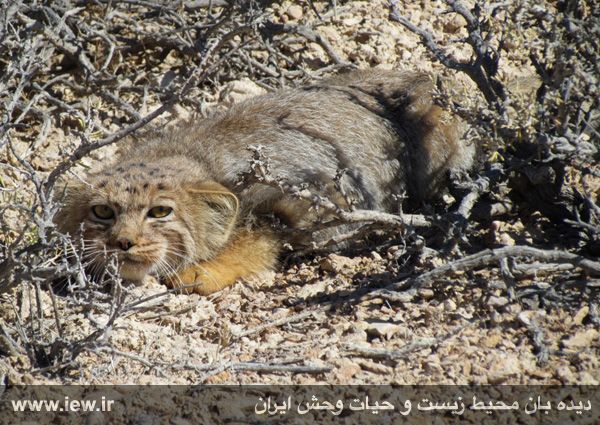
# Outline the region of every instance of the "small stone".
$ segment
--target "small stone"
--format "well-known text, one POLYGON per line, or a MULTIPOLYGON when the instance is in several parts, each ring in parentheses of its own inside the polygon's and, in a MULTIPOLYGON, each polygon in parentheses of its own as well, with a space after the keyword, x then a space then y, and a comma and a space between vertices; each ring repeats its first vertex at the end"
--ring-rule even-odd
POLYGON ((337 369, 336 374, 342 382, 348 382, 352 379, 356 377, 357 374, 361 372, 361 367, 351 360, 346 358, 335 361, 338 365, 337 369))
POLYGON ((281 334, 277 333, 267 333, 264 338, 266 343, 270 344, 270 346, 276 346, 283 341, 283 337, 281 334))
POLYGON ((389 375, 392 371, 390 367, 382 364, 381 363, 377 363, 371 360, 364 360, 362 359, 357 361, 357 363, 361 369, 374 373, 382 375, 389 375))
POLYGON ((353 269, 357 263, 357 260, 335 254, 329 254, 320 264, 321 270, 329 272, 339 273, 353 269))
POLYGON ((208 384, 221 384, 231 380, 232 376, 230 372, 228 371, 224 371, 215 375, 208 377, 206 381, 204 381, 208 384))
POLYGON ((509 52, 514 50, 518 48, 520 46, 519 45, 514 36, 509 36, 505 38, 503 46, 502 45, 503 50, 509 52))
POLYGON ((522 324, 526 326, 530 326, 533 322, 535 318, 536 315, 541 312, 534 310, 525 310, 518 314, 517 318, 522 324))
POLYGON ((300 375, 296 377, 295 381, 293 382, 294 384, 303 385, 313 385, 317 383, 317 379, 310 375, 308 375, 300 374, 300 375))
POLYGON ((512 246, 516 245, 516 243, 514 239, 506 233, 502 233, 498 236, 497 241, 498 243, 504 246, 512 246))
POLYGON ((455 33, 463 27, 466 26, 466 21, 462 16, 458 15, 454 15, 453 18, 446 22, 443 27, 444 31, 448 33, 455 33))
POLYGON ((389 339, 396 334, 401 333, 406 333, 406 329, 402 326, 393 323, 385 322, 368 322, 365 330, 367 333, 376 336, 381 336, 387 339, 389 339))
POLYGON ((229 106, 240 102, 251 97, 261 95, 266 93, 265 89, 259 86, 248 78, 243 78, 243 79, 232 81, 226 84, 219 94, 219 100, 229 106))
POLYGON ((600 382, 589 373, 584 371, 585 372, 580 372, 577 381, 576 381, 578 385, 596 385, 594 386, 600 385, 600 382))
POLYGON ((493 325, 499 325, 503 320, 502 315, 497 312, 498 311, 492 311, 490 315, 490 320, 493 325))
POLYGON ((495 348, 502 342, 503 338, 503 336, 499 333, 493 333, 487 337, 482 339, 481 343, 484 347, 491 348, 495 348))
POLYGON ((428 300, 433 298, 435 294, 433 290, 428 288, 422 288, 418 291, 419 297, 420 295, 423 299, 428 300))
POLYGON ((590 328, 579 332, 567 339, 562 341, 562 344, 565 348, 573 350, 579 350, 587 348, 595 341, 599 341, 597 340, 600 339, 600 331, 594 328, 590 328))
POLYGON ((328 286, 328 285, 332 283, 330 279, 323 279, 325 280, 320 280, 313 284, 307 284, 302 286, 297 293, 297 296, 304 299, 312 297, 325 292, 328 286))
POLYGON ((425 358, 422 364, 423 369, 429 373, 432 374, 440 373, 443 370, 441 364, 440 357, 436 354, 431 354, 425 358))
POLYGON ((403 255, 405 251, 402 246, 394 245, 388 248, 386 256, 389 259, 396 259, 403 255))
POLYGON ((447 206, 449 206, 455 203, 456 201, 456 200, 452 195, 448 194, 444 194, 443 196, 442 194, 442 199, 447 206))
POLYGON ((491 296, 488 300, 488 305, 492 307, 501 307, 509 303, 509 300, 505 297, 501 297, 491 296))
POLYGON ((587 316, 589 312, 589 306, 585 305, 587 306, 584 306, 577 312, 573 318, 573 323, 576 325, 581 325, 583 321, 587 316))
POLYGON ((568 366, 561 366, 556 369, 555 373, 558 379, 564 384, 572 384, 577 382, 575 376, 568 366))
POLYGON ((370 254, 371 258, 376 261, 380 261, 382 260, 382 256, 378 253, 376 251, 372 251, 370 254))
POLYGON ((342 23, 345 26, 349 27, 357 25, 361 23, 363 19, 363 18, 359 16, 354 16, 356 17, 351 17, 343 20, 342 23))
POLYGON ((350 343, 357 344, 366 343, 368 336, 365 330, 364 331, 364 326, 355 325, 352 332, 344 336, 345 342, 350 343))
POLYGON ((491 359, 489 372, 487 377, 490 384, 499 384, 505 382, 510 378, 518 375, 522 372, 518 358, 513 353, 506 353, 501 355, 496 355, 491 359))
POLYGON ((444 301, 443 305, 444 311, 451 312, 455 311, 457 307, 456 303, 453 300, 449 299, 445 301, 444 301))
POLYGON ((303 11, 301 6, 297 5, 292 5, 287 9, 286 13, 289 18, 293 20, 298 20, 302 18, 303 16, 303 11))
POLYGON ((514 303, 516 304, 511 304, 507 306, 505 312, 513 315, 515 314, 519 314, 522 310, 522 307, 518 304, 514 303))

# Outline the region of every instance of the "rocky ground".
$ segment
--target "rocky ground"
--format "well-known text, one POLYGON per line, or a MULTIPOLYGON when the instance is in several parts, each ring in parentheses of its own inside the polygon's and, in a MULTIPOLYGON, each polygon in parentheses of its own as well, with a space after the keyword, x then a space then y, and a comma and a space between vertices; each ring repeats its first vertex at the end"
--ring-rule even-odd
MULTIPOLYGON (((68 366, 37 363, 28 348, 36 344, 9 343, 19 339, 19 325, 25 334, 37 327, 69 347, 104 327, 111 314, 109 290, 90 301, 92 296, 59 294, 54 297, 43 287, 38 292, 20 286, 2 294, 2 371, 8 383, 149 384, 167 383, 360 384, 600 384, 600 335, 597 309, 599 281, 567 262, 547 265, 520 257, 512 266, 510 279, 498 264, 457 270, 430 281, 414 292, 375 291, 411 276, 417 276, 484 249, 526 245, 544 249, 564 248, 563 234, 540 213, 520 210, 489 220, 472 221, 466 241, 447 253, 435 245, 434 231, 417 232, 392 230, 372 237, 357 248, 345 252, 284 258, 278 271, 231 287, 209 297, 168 293, 163 285, 153 280, 141 287, 124 288, 123 311, 102 338, 84 347, 68 366), (53 320, 58 310, 61 324, 60 336, 53 320)), ((236 74, 235 66, 199 91, 193 102, 184 102, 155 122, 170 123, 285 85, 294 85, 323 76, 348 63, 363 68, 376 67, 426 70, 444 74, 466 86, 469 79, 443 68, 411 32, 390 17, 389 3, 380 0, 339 2, 312 2, 321 16, 322 22, 306 2, 281 2, 265 10, 271 22, 309 26, 322 39, 293 36, 287 41, 287 58, 265 70, 264 59, 270 54, 263 49, 252 50, 248 59, 256 74, 236 74)), ((455 13, 444 13, 443 3, 426 0, 419 2, 399 2, 400 11, 414 23, 435 33, 439 43, 448 43, 447 52, 462 60, 469 59, 470 50, 449 42, 466 35, 466 21, 455 13)), ((33 165, 42 175, 51 171, 80 140, 72 135, 82 118, 62 112, 52 117, 51 127, 30 158, 33 165)), ((77 110, 99 115, 107 133, 114 132, 135 114, 114 115, 104 99, 61 86, 63 102, 90 105, 77 110)), ((516 39, 505 47, 500 77, 510 79, 534 72, 516 39)), ((173 50, 139 77, 140 85, 164 82, 170 71, 185 65, 185 57, 173 50)), ((95 165, 119 148, 116 144, 83 158, 83 166, 95 165)), ((159 96, 151 92, 142 104, 130 96, 142 116, 159 105, 159 96)), ((574 184, 587 184, 598 195, 599 179, 575 174, 574 184)), ((449 199, 435 210, 439 214, 456 207, 458 200, 449 199)), ((27 150, 31 140, 24 136, 14 140, 15 149, 27 150)), ((2 171, 5 182, 12 177, 6 166, 2 171)), ((19 214, 7 218, 18 222, 19 214)), ((92 13, 85 8, 75 13, 92 13)))

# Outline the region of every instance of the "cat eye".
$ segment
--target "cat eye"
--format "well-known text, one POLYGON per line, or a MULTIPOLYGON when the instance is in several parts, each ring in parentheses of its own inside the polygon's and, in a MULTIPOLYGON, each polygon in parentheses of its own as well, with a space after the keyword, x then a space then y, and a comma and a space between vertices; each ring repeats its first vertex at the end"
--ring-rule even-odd
POLYGON ((155 218, 162 218, 166 217, 171 214, 173 210, 171 207, 161 206, 157 206, 152 208, 147 213, 148 217, 155 218))
POLYGON ((96 205, 91 208, 92 212, 96 218, 103 220, 108 220, 114 218, 115 214, 113 210, 113 209, 106 205, 96 205))

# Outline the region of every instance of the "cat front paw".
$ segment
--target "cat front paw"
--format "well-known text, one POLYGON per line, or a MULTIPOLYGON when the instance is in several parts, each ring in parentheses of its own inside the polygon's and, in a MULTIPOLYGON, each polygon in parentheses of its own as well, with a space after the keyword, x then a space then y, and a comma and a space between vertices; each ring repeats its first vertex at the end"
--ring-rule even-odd
POLYGON ((196 292, 198 292, 196 288, 202 285, 202 282, 199 278, 198 274, 192 267, 180 271, 173 275, 163 277, 163 281, 168 287, 176 289, 179 288, 181 293, 190 294, 196 292))
POLYGON ((215 273, 208 272, 205 268, 199 268, 193 266, 178 272, 174 275, 163 278, 165 282, 170 288, 180 288, 179 292, 187 294, 196 293, 202 295, 209 295, 231 284, 233 282, 224 281, 221 276, 215 276, 215 273))

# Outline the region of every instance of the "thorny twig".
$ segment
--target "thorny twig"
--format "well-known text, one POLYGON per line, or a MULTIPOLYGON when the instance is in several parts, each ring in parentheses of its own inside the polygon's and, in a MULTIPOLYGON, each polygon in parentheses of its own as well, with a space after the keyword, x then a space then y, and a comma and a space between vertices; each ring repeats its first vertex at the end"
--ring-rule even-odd
POLYGON ((363 347, 353 344, 348 344, 346 348, 350 354, 372 358, 393 360, 395 361, 409 358, 414 352, 439 345, 457 334, 464 329, 464 326, 460 326, 446 334, 438 337, 431 337, 417 338, 409 343, 397 349, 391 350, 386 349, 368 348, 363 347))
POLYGON ((174 25, 173 32, 166 31, 157 37, 152 30, 132 32, 140 22, 148 23, 143 11, 154 8, 154 2, 133 2, 128 7, 108 2, 102 13, 93 8, 98 2, 80 1, 74 6, 70 0, 60 0, 48 6, 26 1, 17 2, 6 9, 0 7, 0 31, 3 41, 2 59, 7 66, 0 80, 0 95, 3 105, 0 126, 0 145, 9 153, 8 162, 1 162, 0 188, 27 187, 26 191, 19 190, 1 191, 3 213, 17 211, 25 224, 21 229, 9 228, 3 221, 0 257, 0 292, 6 292, 22 281, 25 293, 30 293, 29 281, 39 288, 31 299, 30 316, 18 319, 19 339, 40 371, 56 370, 70 364, 83 350, 106 344, 105 335, 126 310, 136 312, 135 303, 125 303, 117 275, 108 273, 106 277, 113 282, 113 294, 107 294, 86 276, 82 258, 63 235, 58 235, 53 225, 53 216, 59 205, 55 198, 55 187, 62 175, 89 154, 135 133, 178 103, 186 102, 208 78, 221 75, 223 63, 239 61, 236 51, 243 52, 246 41, 258 36, 257 28, 265 13, 246 2, 212 2, 213 7, 222 7, 217 14, 206 15, 200 3, 187 11, 188 15, 181 15, 177 5, 161 5, 160 10, 168 23, 174 25), (107 312, 108 319, 101 322, 90 319, 94 331, 81 339, 69 341, 63 339, 60 309, 64 303, 51 290, 50 297, 54 323, 50 325, 43 316, 45 298, 42 289, 53 279, 65 279, 60 290, 73 291, 73 305, 107 312), (131 66, 145 36, 154 37, 156 47, 179 51, 190 58, 190 68, 173 68, 177 76, 165 84, 149 85, 147 71, 156 60, 150 56, 146 58, 149 68, 131 66), (50 133, 60 127, 67 128, 81 140, 78 146, 67 146, 60 154, 61 161, 47 173, 34 163, 37 148, 50 133), (159 106, 145 116, 138 107, 147 101, 149 92, 159 106), (28 140, 28 130, 36 136, 25 153, 18 147, 21 140, 28 140), (95 96, 109 103, 112 112, 106 116, 102 105, 89 100, 95 96), (64 64, 57 66, 57 52, 65 54, 64 64), (58 340, 52 341, 56 334, 45 332, 46 327, 56 327, 58 340), (82 98, 70 98, 71 90, 82 98), (233 43, 234 38, 242 38, 242 43, 233 43), (129 124, 116 131, 115 125, 129 124), (128 25, 120 25, 120 19, 125 19, 128 25), (32 327, 21 326, 30 320, 32 327), (66 125, 62 117, 70 117, 66 125), (13 174, 20 180, 13 183, 13 174), (167 34, 182 34, 172 38, 167 34), (11 175, 7 182, 5 171, 11 175), (80 296, 79 289, 87 296, 80 296))
POLYGON ((600 263, 566 251, 554 250, 546 250, 525 246, 508 246, 501 248, 484 250, 468 256, 455 260, 414 277, 410 277, 390 284, 381 289, 372 290, 358 295, 361 300, 368 300, 381 297, 389 300, 401 302, 410 302, 415 298, 420 288, 432 284, 441 279, 446 279, 451 275, 494 265, 500 265, 503 260, 510 258, 533 258, 537 260, 571 265, 580 268, 593 275, 600 275, 600 263))
POLYGON ((443 52, 442 48, 438 46, 431 33, 415 25, 401 14, 396 0, 390 0, 391 18, 399 22, 411 31, 420 36, 423 42, 442 64, 449 68, 464 72, 476 83, 488 102, 492 105, 503 115, 506 111, 504 103, 505 95, 503 86, 495 81, 498 65, 500 58, 499 50, 493 48, 487 39, 484 39, 483 30, 484 23, 461 3, 454 0, 446 0, 452 9, 466 19, 469 34, 467 41, 474 51, 476 57, 468 62, 458 62, 443 52))

